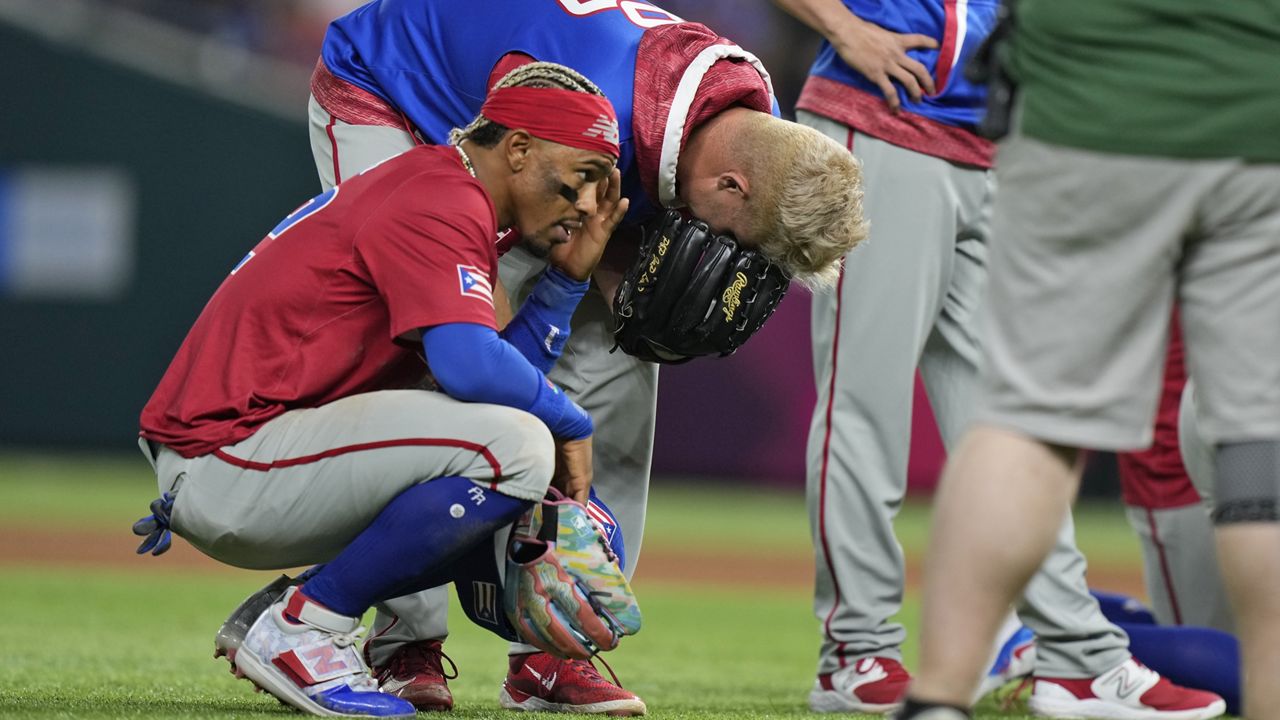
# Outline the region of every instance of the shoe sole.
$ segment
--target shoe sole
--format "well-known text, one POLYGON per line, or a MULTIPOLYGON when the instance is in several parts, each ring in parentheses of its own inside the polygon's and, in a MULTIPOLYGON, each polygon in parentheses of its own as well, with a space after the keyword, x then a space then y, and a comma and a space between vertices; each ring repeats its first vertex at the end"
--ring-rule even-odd
POLYGON ((253 652, 241 647, 235 654, 235 665, 242 674, 264 690, 283 702, 305 712, 320 716, 335 717, 348 716, 321 706, 309 698, 297 686, 274 667, 258 658, 253 652))
POLYGON ((863 703, 854 701, 843 694, 836 691, 820 690, 812 690, 807 701, 811 711, 819 713, 853 713, 884 714, 901 707, 901 702, 882 704, 863 703))
POLYGON ((1033 714, 1044 717, 1067 718, 1086 718, 1100 720, 1208 720, 1222 715, 1225 711, 1225 701, 1220 700, 1202 708, 1194 708, 1177 711, 1164 711, 1153 709, 1130 708, 1098 700, 1061 701, 1042 698, 1038 700, 1034 695, 1028 700, 1028 707, 1033 714))
POLYGON ((619 717, 641 716, 647 714, 647 708, 643 701, 639 699, 609 701, 576 705, 571 704, 551 703, 532 696, 522 702, 517 701, 511 696, 506 687, 502 687, 499 697, 500 706, 507 710, 522 711, 591 714, 600 714, 619 717))

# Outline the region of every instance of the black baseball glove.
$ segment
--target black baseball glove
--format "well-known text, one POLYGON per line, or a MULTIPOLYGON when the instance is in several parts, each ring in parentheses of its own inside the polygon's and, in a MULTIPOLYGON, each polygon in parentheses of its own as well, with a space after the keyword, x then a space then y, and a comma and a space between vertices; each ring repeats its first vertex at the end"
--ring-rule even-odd
POLYGON ((759 329, 777 307, 791 281, 781 269, 754 250, 741 248, 732 237, 714 235, 703 221, 684 219, 678 211, 671 210, 647 233, 635 262, 626 272, 614 300, 615 342, 624 352, 648 361, 675 364, 708 355, 729 356, 759 329))

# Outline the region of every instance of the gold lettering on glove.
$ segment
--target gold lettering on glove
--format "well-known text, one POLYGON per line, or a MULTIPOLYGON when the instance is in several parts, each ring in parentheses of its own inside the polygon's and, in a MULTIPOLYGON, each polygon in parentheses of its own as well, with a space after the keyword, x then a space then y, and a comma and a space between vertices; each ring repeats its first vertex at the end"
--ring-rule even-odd
POLYGON ((656 274, 672 240, 664 235, 661 239, 658 245, 656 254, 651 258, 648 266, 638 281, 637 285, 641 287, 648 285, 651 281, 651 276, 656 274))
POLYGON ((746 276, 741 272, 737 272, 733 283, 726 289, 722 295, 722 310, 727 321, 732 322, 733 317, 741 303, 741 292, 746 286, 748 281, 746 276))

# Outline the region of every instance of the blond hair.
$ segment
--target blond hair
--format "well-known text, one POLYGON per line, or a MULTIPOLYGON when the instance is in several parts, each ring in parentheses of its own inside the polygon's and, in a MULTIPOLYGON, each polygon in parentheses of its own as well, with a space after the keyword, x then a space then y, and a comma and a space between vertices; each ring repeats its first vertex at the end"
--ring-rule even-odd
MULTIPOLYGON (((548 62, 533 62, 517 67, 506 74, 495 84, 493 89, 505 87, 534 87, 557 88, 603 96, 603 92, 585 76, 566 66, 548 62)), ((448 143, 456 146, 467 139, 482 147, 494 147, 510 129, 479 114, 464 128, 455 128, 450 132, 448 143)))
POLYGON ((759 238, 759 251, 805 285, 813 287, 830 286, 839 275, 841 259, 868 235, 868 226, 862 214, 862 190, 860 165, 847 149, 814 129, 760 113, 753 113, 734 145, 747 153, 741 160, 753 191, 746 208, 750 237, 759 238))

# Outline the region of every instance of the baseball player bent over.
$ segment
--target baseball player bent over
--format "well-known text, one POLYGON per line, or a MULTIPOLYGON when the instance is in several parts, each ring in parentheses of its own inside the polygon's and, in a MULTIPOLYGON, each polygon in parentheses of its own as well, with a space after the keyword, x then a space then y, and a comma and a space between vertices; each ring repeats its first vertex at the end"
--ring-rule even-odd
MULTIPOLYGON (((446 143, 450 129, 468 123, 494 80, 535 59, 574 67, 599 84, 618 110, 622 188, 633 204, 573 319, 573 332, 563 358, 548 375, 596 419, 594 486, 625 529, 627 573, 634 573, 643 535, 655 417, 658 366, 619 352, 611 353, 614 325, 609 301, 624 265, 636 251, 640 223, 656 217, 662 208, 683 206, 718 232, 730 232, 743 244, 755 246, 792 276, 817 282, 834 277, 840 257, 862 237, 857 165, 840 146, 812 130, 773 116, 774 102, 768 73, 753 55, 701 25, 686 22, 649 3, 570 0, 378 0, 332 23, 311 83, 310 132, 319 175, 325 187, 420 143, 446 143)), ((453 701, 441 669, 441 642, 447 634, 445 593, 440 590, 383 602, 366 652, 380 679, 422 709, 449 709, 453 701)), ((525 646, 513 646, 500 702, 509 709, 641 714, 646 707, 638 696, 603 679, 588 662, 558 660, 525 646)), ((527 296, 545 261, 518 248, 501 258, 500 279, 518 306, 527 296)))
POLYGON ((241 641, 234 661, 241 672, 283 701, 317 715, 400 717, 416 713, 411 702, 379 691, 355 645, 359 618, 372 604, 449 581, 451 562, 509 525, 553 485, 583 498, 592 478, 593 418, 544 375, 563 348, 570 316, 628 202, 620 198, 616 115, 597 87, 566 67, 545 65, 560 87, 505 85, 494 90, 479 109, 484 119, 454 145, 421 146, 333 186, 286 218, 233 268, 197 320, 141 415, 141 445, 154 465, 163 496, 141 526, 151 533, 143 547, 164 550, 168 527, 208 555, 230 565, 259 569, 324 564, 259 615, 241 641), (528 253, 550 259, 520 313, 499 334, 492 300, 498 264, 497 231, 516 228, 528 253), (427 373, 440 391, 422 389, 427 373))

